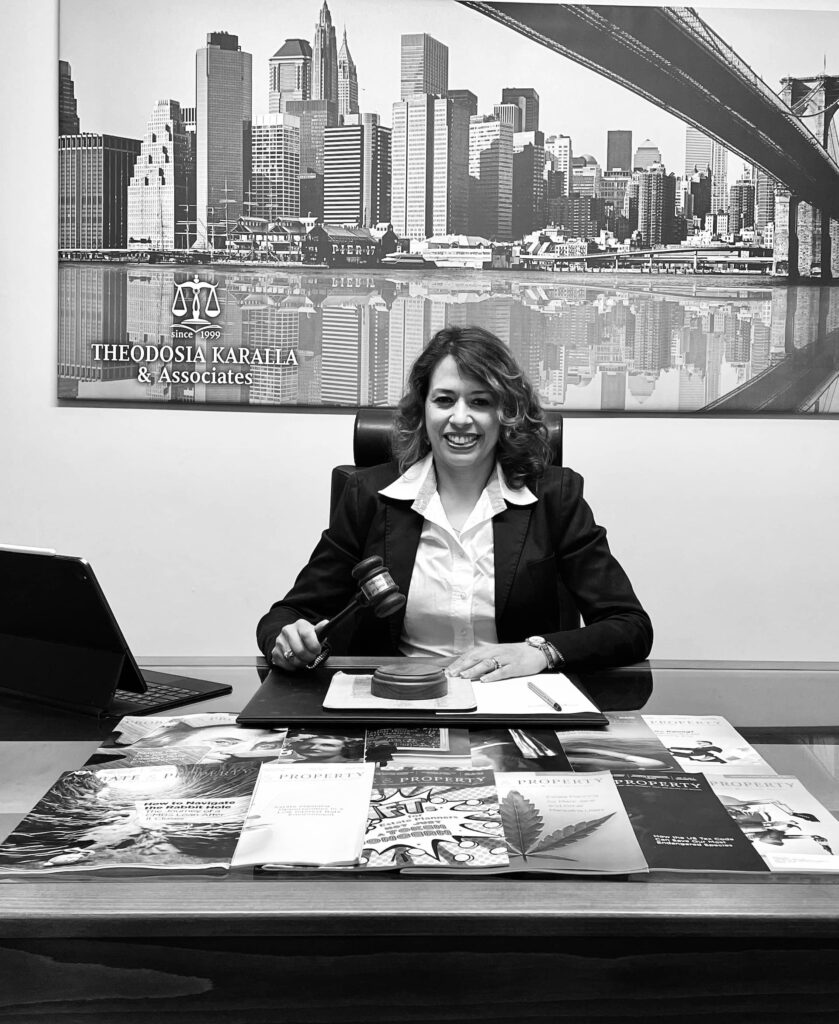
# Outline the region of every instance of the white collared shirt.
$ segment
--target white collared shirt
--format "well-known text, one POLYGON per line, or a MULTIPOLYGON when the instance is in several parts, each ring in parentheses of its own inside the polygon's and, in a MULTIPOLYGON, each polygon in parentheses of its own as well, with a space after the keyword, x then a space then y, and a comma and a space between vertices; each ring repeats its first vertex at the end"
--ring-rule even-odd
POLYGON ((524 505, 535 503, 536 498, 526 486, 516 491, 509 486, 498 464, 462 529, 458 533, 449 523, 438 492, 431 453, 379 493, 387 497, 413 501, 412 509, 424 517, 424 522, 411 579, 399 647, 402 654, 409 656, 453 656, 471 647, 496 643, 494 549, 492 518, 511 504, 524 505))

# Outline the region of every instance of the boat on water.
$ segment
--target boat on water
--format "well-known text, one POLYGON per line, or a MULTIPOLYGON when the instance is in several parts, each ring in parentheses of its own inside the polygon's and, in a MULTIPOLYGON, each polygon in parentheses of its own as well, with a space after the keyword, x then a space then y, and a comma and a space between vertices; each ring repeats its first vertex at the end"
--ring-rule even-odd
POLYGON ((387 267, 394 267, 408 269, 432 269, 437 265, 431 260, 426 258, 423 254, 417 253, 395 252, 382 257, 380 261, 381 265, 387 267))
POLYGON ((484 269, 492 267, 492 242, 482 236, 457 235, 432 236, 427 240, 423 256, 439 268, 455 268, 484 269))

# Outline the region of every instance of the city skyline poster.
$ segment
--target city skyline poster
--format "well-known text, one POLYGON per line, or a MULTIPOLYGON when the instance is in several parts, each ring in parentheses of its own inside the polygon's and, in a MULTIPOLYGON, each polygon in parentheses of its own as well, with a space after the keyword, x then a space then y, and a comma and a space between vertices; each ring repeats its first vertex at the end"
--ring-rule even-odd
POLYGON ((794 131, 801 146, 825 143, 812 188, 831 184, 839 148, 832 116, 839 101, 839 11, 599 7, 529 4, 483 5, 442 0, 292 0, 282 5, 254 0, 115 5, 104 0, 61 0, 59 61, 59 304, 57 388, 61 400, 119 403, 315 408, 395 407, 409 366, 435 332, 444 326, 476 324, 500 336, 529 374, 545 407, 569 413, 831 414, 839 412, 839 292, 822 278, 822 265, 839 265, 838 223, 802 199, 792 244, 789 233, 792 188, 768 174, 769 159, 757 143, 730 149, 697 128, 701 109, 660 95, 628 57, 607 47, 613 28, 666 61, 684 36, 695 49, 697 81, 708 53, 725 65, 718 103, 763 136, 794 131), (744 85, 789 104, 763 125, 736 92, 744 85), (550 43, 573 15, 572 55, 550 43))

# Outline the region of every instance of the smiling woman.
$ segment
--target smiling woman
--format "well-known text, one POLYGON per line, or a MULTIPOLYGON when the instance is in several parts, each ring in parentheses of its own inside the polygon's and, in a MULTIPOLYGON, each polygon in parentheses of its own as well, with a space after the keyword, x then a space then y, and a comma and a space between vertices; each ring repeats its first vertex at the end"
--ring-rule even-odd
POLYGON ((346 652, 359 654, 454 657, 449 672, 493 681, 560 668, 604 667, 644 659, 652 643, 652 626, 582 495, 582 478, 571 469, 550 466, 551 453, 541 409, 529 381, 499 338, 477 327, 454 327, 438 332, 412 366, 405 394, 394 418, 393 450, 397 463, 374 467, 352 476, 330 525, 289 594, 263 617, 256 631, 261 648, 271 663, 290 671, 313 662, 322 652, 314 625, 345 607, 356 589, 351 570, 362 558, 382 557, 408 604, 388 620, 361 618, 343 641, 346 652), (568 593, 576 606, 569 612, 568 593))

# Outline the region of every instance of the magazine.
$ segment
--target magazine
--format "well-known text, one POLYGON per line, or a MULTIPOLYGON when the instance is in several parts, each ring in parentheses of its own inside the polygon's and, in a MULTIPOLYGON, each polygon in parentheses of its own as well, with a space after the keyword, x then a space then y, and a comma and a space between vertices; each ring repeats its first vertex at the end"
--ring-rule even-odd
POLYGON ((726 811, 703 775, 677 772, 639 772, 612 772, 616 785, 650 870, 701 871, 767 871, 767 867, 726 811))
POLYGON ((374 770, 373 764, 284 764, 263 765, 231 867, 252 866, 271 869, 286 866, 325 866, 358 864, 364 835, 374 770))
POLYGON ((570 765, 558 742, 554 730, 548 730, 550 735, 546 738, 544 730, 473 729, 469 730, 472 763, 473 767, 489 769, 495 772, 510 772, 571 771, 570 765))
POLYGON ((472 768, 469 731, 465 729, 456 729, 419 726, 395 726, 366 730, 365 760, 374 762, 380 769, 472 768))
POLYGON ((243 758, 269 760, 276 758, 283 749, 286 733, 284 728, 247 728, 236 725, 236 714, 218 712, 168 716, 126 716, 121 719, 117 728, 102 744, 90 760, 89 764, 138 765, 216 763, 243 758))
POLYGON ((418 770, 401 771, 378 771, 374 778, 361 863, 368 869, 385 869, 419 867, 427 869, 467 869, 504 867, 508 862, 492 772, 484 770, 418 770))
POLYGON ((182 871, 222 872, 228 869, 249 805, 261 763, 245 760, 218 765, 166 765, 88 769, 65 772, 0 847, 0 875, 71 872, 139 873, 182 871))
POLYGON ((500 810, 511 870, 533 872, 553 872, 583 874, 621 874, 647 871, 647 865, 612 777, 608 772, 579 774, 496 773, 500 810))
POLYGON ((645 721, 677 761, 683 771, 710 774, 743 774, 771 775, 776 773, 758 753, 730 724, 725 718, 718 716, 687 716, 665 715, 657 716, 643 715, 645 721))
POLYGON ((556 734, 574 772, 598 772, 612 770, 644 770, 655 771, 680 769, 678 763, 650 728, 639 713, 606 713, 607 728, 598 730, 558 730, 556 734))
POLYGON ((805 789, 798 779, 790 776, 731 776, 712 776, 708 781, 727 811, 772 871, 797 872, 839 872, 839 821, 805 789))

